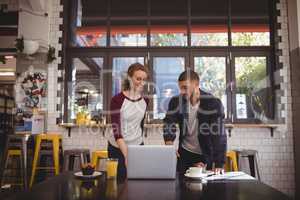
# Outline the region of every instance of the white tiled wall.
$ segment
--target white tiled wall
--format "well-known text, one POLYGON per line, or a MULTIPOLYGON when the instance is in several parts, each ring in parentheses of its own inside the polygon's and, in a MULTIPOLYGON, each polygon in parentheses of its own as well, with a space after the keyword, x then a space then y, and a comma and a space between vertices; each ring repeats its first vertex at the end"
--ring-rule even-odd
MULTIPOLYGON (((259 161, 262 181, 269 185, 276 188, 281 191, 292 196, 294 195, 294 173, 295 173, 293 157, 293 136, 292 123, 290 77, 289 51, 288 42, 287 17, 287 9, 286 0, 281 0, 277 7, 281 11, 281 15, 277 18, 283 28, 277 32, 282 36, 282 42, 279 46, 282 48, 283 54, 280 59, 284 67, 279 73, 283 80, 280 88, 285 92, 281 100, 285 104, 285 108, 281 114, 285 119, 285 125, 275 130, 273 138, 269 129, 260 128, 246 129, 234 129, 230 137, 228 137, 228 149, 254 149, 259 151, 259 161)), ((59 114, 56 110, 56 105, 60 100, 56 98, 57 82, 57 65, 60 61, 60 58, 49 66, 49 85, 48 102, 49 106, 48 113, 48 131, 55 131, 63 134, 63 144, 65 149, 83 147, 81 148, 100 149, 106 148, 107 143, 101 132, 96 133, 84 128, 76 129, 72 129, 72 134, 69 138, 66 130, 55 125, 55 119, 59 114)), ((52 0, 53 9, 51 15, 51 31, 50 35, 51 45, 60 50, 61 46, 58 42, 58 37, 62 35, 58 28, 62 21, 59 17, 59 12, 63 9, 58 0, 52 0)), ((144 140, 146 144, 163 144, 161 129, 155 129, 152 133, 148 133, 148 137, 144 140)))

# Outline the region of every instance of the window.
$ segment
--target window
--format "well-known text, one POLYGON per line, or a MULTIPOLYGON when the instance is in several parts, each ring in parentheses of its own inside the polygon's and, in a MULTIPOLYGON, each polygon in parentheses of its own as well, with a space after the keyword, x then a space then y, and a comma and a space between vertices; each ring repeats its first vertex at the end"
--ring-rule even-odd
POLYGON ((272 102, 272 95, 270 95, 270 81, 267 75, 267 57, 259 56, 253 56, 249 57, 243 56, 241 57, 235 57, 234 60, 235 65, 236 91, 235 103, 236 111, 236 119, 242 120, 248 119, 267 120, 262 118, 269 116, 269 102, 272 102))
POLYGON ((144 64, 144 58, 142 57, 114 57, 113 60, 112 81, 113 79, 112 86, 112 95, 116 95, 117 93, 121 92, 122 86, 122 82, 126 77, 127 70, 130 65, 137 62, 143 64, 144 64))
POLYGON ((228 8, 227 1, 214 0, 210 0, 205 2, 197 0, 191 0, 191 46, 228 46, 228 8))
POLYGON ((68 92, 69 106, 68 104, 69 117, 68 121, 76 119, 76 115, 81 114, 89 114, 92 119, 97 117, 103 109, 103 93, 101 71, 103 68, 103 58, 99 57, 90 58, 88 57, 83 57, 79 58, 72 58, 72 75, 70 84, 68 86, 68 92))
POLYGON ((170 98, 174 96, 179 94, 177 83, 178 77, 180 73, 184 71, 185 65, 185 57, 153 57, 153 72, 155 87, 155 91, 153 95, 153 119, 163 119, 167 110, 170 98))
POLYGON ((187 46, 187 27, 185 23, 186 22, 180 21, 152 21, 151 26, 151 46, 160 46, 158 47, 165 46, 187 46))
POLYGON ((257 0, 249 1, 231 0, 232 8, 231 7, 232 21, 232 46, 270 46, 270 27, 269 4, 269 0, 257 0))
POLYGON ((200 78, 200 88, 205 91, 210 93, 219 98, 222 102, 224 106, 226 115, 227 117, 227 97, 226 88, 227 84, 226 75, 226 57, 195 57, 194 60, 194 67, 195 71, 199 74, 200 78))
POLYGON ((177 80, 180 73, 187 68, 195 70, 200 76, 200 88, 212 94, 221 100, 224 106, 227 121, 233 123, 238 122, 249 123, 260 122, 270 119, 274 120, 275 106, 273 72, 276 67, 276 58, 274 52, 275 44, 274 27, 276 23, 272 15, 275 11, 276 5, 273 0, 255 0, 251 1, 229 0, 213 0, 207 1, 191 0, 93 0, 65 0, 64 2, 69 9, 68 17, 64 21, 67 45, 63 50, 66 56, 64 63, 66 71, 65 84, 70 85, 66 88, 69 99, 65 95, 64 120, 72 122, 76 113, 71 107, 78 106, 81 102, 89 112, 97 112, 93 108, 98 104, 97 109, 109 109, 110 98, 122 90, 122 82, 129 65, 136 62, 140 62, 149 68, 149 82, 144 92, 150 99, 148 110, 152 118, 159 121, 164 118, 170 98, 179 93, 177 80), (79 92, 73 87, 83 80, 82 67, 84 67, 86 75, 95 87, 95 98, 85 92, 85 87, 79 92))

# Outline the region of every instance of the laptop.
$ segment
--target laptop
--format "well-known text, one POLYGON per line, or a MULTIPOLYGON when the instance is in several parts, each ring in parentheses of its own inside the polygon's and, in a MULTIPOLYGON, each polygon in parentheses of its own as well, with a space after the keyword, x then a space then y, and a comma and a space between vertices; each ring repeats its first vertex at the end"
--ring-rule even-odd
POLYGON ((171 145, 128 145, 128 155, 127 178, 130 179, 176 179, 176 166, 177 162, 176 151, 175 146, 171 145))

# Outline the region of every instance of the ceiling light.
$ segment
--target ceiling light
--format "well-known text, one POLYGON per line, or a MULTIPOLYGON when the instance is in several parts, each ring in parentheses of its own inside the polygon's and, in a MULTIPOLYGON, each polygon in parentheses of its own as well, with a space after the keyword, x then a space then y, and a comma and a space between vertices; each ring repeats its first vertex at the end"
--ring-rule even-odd
POLYGON ((15 72, 0 72, 0 76, 15 76, 15 72))

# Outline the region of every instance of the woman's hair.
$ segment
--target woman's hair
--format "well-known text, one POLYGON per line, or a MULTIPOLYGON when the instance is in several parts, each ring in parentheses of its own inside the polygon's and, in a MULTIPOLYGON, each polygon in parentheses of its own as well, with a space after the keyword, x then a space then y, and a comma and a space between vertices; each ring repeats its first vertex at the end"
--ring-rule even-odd
POLYGON ((143 65, 139 63, 135 63, 130 65, 127 72, 127 76, 124 80, 122 86, 122 90, 124 91, 129 90, 131 89, 130 85, 130 81, 129 78, 132 77, 135 72, 140 70, 144 72, 148 75, 149 72, 147 68, 143 65))

